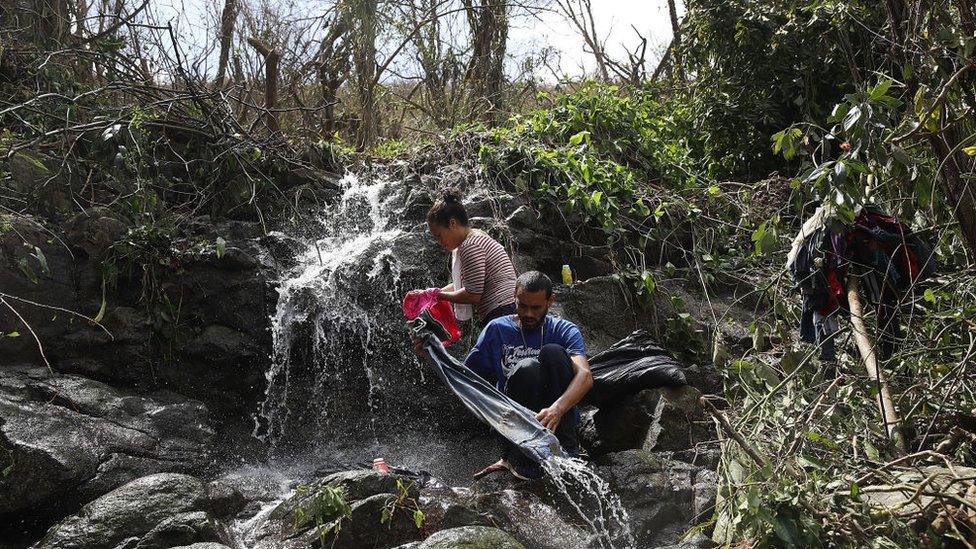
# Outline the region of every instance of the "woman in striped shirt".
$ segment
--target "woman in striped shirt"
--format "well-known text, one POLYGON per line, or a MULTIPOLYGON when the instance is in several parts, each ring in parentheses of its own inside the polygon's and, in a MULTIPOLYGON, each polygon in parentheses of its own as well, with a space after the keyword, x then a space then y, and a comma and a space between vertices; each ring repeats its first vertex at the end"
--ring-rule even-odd
POLYGON ((438 298, 454 303, 456 315, 461 321, 471 317, 470 307, 474 305, 484 325, 496 318, 515 312, 515 268, 504 247, 498 242, 481 230, 470 228, 468 216, 457 191, 449 188, 430 209, 427 216, 429 231, 443 248, 452 252, 452 283, 442 288, 438 298))

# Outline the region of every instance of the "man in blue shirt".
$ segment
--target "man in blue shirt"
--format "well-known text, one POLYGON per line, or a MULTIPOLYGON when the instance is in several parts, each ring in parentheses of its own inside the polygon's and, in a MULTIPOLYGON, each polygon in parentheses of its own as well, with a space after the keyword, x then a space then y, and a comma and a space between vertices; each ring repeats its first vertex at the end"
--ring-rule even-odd
MULTIPOLYGON (((552 280, 540 271, 530 271, 519 276, 516 282, 516 314, 503 316, 488 322, 465 360, 467 366, 490 381, 515 401, 537 413, 536 418, 556 435, 564 449, 573 456, 578 453, 577 431, 579 420, 577 405, 593 384, 582 336, 577 326, 566 320, 547 315, 554 300, 552 280)), ((519 478, 539 477, 541 473, 537 465, 527 458, 511 443, 504 441, 504 454, 502 459, 475 474, 476 478, 506 468, 519 478)))

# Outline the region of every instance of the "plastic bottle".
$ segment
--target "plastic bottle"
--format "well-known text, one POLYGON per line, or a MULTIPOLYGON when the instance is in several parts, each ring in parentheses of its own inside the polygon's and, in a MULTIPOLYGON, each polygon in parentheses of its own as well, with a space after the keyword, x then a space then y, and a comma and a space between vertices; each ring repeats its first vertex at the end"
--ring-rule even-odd
POLYGON ((373 469, 379 471, 386 473, 391 472, 383 457, 373 459, 373 469))
POLYGON ((562 267, 562 282, 565 284, 572 284, 573 280, 572 271, 568 264, 564 264, 562 267))

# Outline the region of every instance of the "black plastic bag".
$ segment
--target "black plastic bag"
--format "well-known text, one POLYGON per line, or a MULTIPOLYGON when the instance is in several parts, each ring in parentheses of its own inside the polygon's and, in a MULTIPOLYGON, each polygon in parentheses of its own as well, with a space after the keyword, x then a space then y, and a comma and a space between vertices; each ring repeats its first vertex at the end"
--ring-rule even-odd
POLYGON ((687 384, 687 379, 680 364, 665 350, 658 345, 645 330, 637 330, 607 349, 590 358, 589 362, 594 381, 593 386, 583 399, 582 404, 598 406, 615 403, 624 396, 646 389, 661 387, 677 387, 687 384))

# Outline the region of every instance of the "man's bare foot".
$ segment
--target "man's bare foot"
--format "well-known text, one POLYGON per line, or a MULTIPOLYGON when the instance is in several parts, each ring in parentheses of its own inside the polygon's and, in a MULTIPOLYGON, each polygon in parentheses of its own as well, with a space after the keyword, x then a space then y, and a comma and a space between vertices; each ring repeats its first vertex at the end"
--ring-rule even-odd
POLYGON ((511 470, 511 465, 503 458, 496 462, 473 474, 474 479, 478 479, 496 472, 504 470, 511 470))

